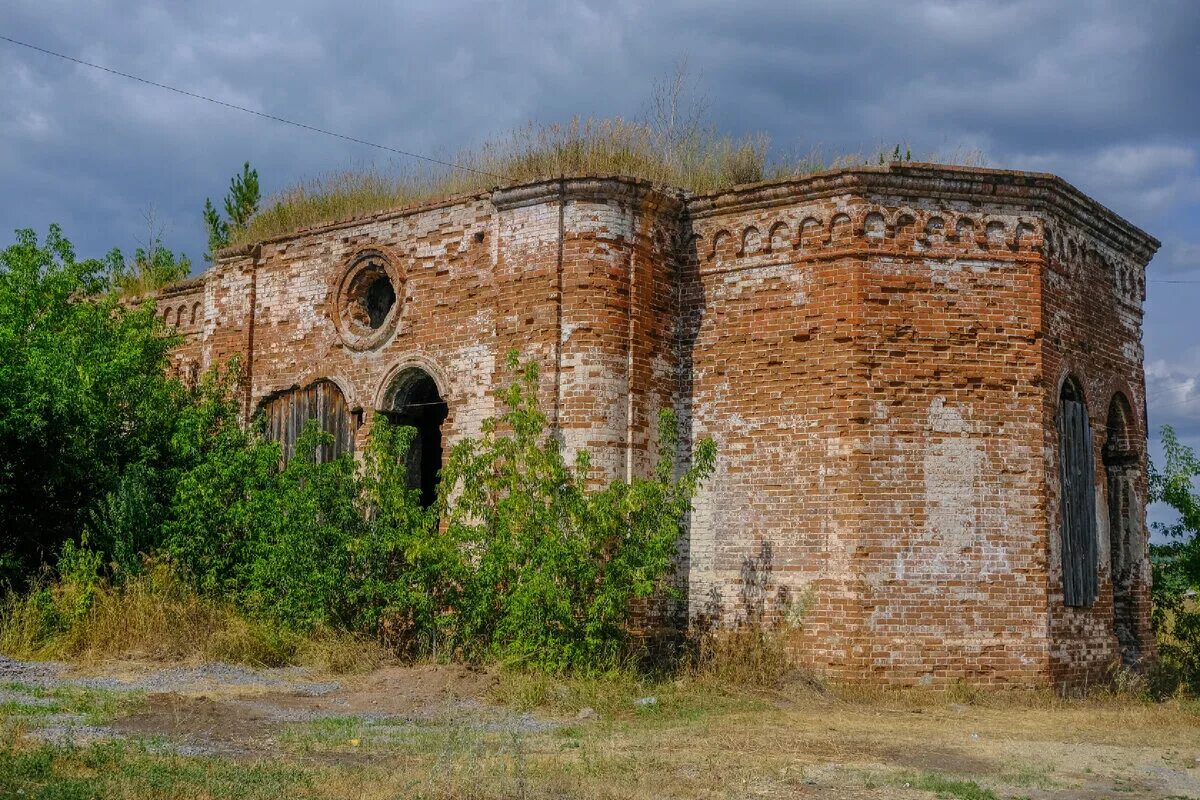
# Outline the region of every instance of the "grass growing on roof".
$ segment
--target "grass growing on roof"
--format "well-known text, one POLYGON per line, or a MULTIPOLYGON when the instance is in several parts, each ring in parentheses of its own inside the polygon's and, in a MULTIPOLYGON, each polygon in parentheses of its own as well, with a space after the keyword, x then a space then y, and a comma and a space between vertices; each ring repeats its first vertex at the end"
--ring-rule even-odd
MULTIPOLYGON (((244 230, 235 234, 230 245, 237 246, 290 233, 299 229, 378 212, 428 200, 487 190, 497 186, 565 176, 623 175, 702 194, 743 184, 802 176, 830 168, 913 159, 907 148, 882 146, 868 153, 845 154, 827 162, 815 149, 803 155, 770 157, 770 138, 761 133, 736 137, 722 133, 694 118, 684 124, 576 117, 566 124, 529 124, 447 160, 467 169, 442 168, 390 173, 374 168, 341 171, 303 180, 272 196, 244 230)), ((947 163, 978 164, 983 160, 978 152, 956 152, 945 159, 947 163)))

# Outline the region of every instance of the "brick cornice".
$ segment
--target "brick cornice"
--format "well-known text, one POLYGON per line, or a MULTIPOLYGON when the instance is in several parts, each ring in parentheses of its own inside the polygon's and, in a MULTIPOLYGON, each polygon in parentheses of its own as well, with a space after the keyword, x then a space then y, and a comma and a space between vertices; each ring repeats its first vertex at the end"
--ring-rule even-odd
POLYGON ((560 199, 579 201, 635 203, 647 209, 657 209, 669 213, 677 212, 683 209, 686 194, 681 190, 626 176, 613 175, 578 178, 561 178, 499 188, 492 192, 491 199, 494 206, 501 211, 533 205, 556 202, 560 199))
POLYGON ((822 172, 800 178, 746 185, 728 190, 690 197, 687 201, 688 216, 696 219, 749 210, 779 206, 840 195, 885 196, 904 200, 939 199, 1005 205, 1021 212, 1046 211, 1081 227, 1145 265, 1160 245, 1159 241, 1057 176, 1051 174, 980 168, 906 163, 873 167, 868 166, 822 172))

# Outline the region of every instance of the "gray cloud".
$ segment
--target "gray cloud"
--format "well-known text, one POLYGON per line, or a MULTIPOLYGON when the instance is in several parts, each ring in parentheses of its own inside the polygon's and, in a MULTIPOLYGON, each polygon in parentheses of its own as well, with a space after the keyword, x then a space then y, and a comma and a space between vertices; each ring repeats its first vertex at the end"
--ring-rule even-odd
MULTIPOLYGON (((992 165, 1057 172, 1165 241, 1150 278, 1200 280, 1200 107, 1193 99, 1200 80, 1200 4, 1189 0, 1046 2, 1039 0, 919 0, 901 5, 880 0, 589 2, 452 2, 361 7, 308 0, 255 4, 218 0, 203 5, 9 0, 0 33, 239 104, 397 147, 444 158, 532 119, 561 120, 573 114, 634 116, 644 109, 652 83, 685 54, 704 87, 715 124, 733 133, 766 130, 779 150, 803 153, 818 145, 827 156, 905 141, 920 155, 980 149, 992 165)), ((0 179, 0 228, 62 224, 84 254, 134 246, 144 227, 142 212, 152 205, 167 225, 170 244, 198 258, 205 245, 199 212, 206 196, 218 198, 243 159, 256 164, 269 191, 313 174, 357 164, 412 165, 379 152, 254 118, 0 43, 0 179)), ((1175 391, 1200 373, 1194 350, 1200 284, 1150 284, 1145 341, 1152 379, 1175 391)), ((1151 403, 1151 424, 1174 422, 1200 439, 1189 405, 1151 403)))

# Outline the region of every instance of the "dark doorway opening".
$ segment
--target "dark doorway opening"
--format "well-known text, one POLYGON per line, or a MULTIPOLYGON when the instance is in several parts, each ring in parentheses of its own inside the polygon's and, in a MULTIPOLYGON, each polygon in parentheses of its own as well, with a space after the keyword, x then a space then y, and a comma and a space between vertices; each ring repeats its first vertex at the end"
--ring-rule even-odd
POLYGON ((1130 433, 1130 410, 1128 402, 1122 394, 1116 394, 1110 403, 1107 422, 1107 435, 1102 454, 1105 469, 1110 537, 1110 556, 1113 599, 1113 625, 1121 652, 1122 663, 1127 666, 1136 666, 1141 656, 1136 624, 1136 583, 1141 562, 1142 533, 1136 489, 1139 472, 1139 457, 1130 433))
POLYGON ((421 504, 426 508, 435 502, 439 471, 442 463, 442 425, 448 415, 448 408, 431 376, 422 369, 414 367, 405 370, 397 377, 390 394, 390 408, 380 411, 393 425, 414 427, 417 432, 406 458, 409 487, 419 491, 421 504))

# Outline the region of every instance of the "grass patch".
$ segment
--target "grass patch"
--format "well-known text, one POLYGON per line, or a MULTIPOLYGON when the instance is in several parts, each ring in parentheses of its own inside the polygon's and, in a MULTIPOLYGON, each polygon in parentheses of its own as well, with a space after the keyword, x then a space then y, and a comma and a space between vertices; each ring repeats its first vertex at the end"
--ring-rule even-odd
POLYGON ((1050 776, 1052 771, 1050 767, 1031 764, 1019 764, 1001 774, 1000 779, 1003 783, 1016 787, 1027 788, 1052 789, 1058 785, 1050 776))
POLYGON ((119 797, 129 800, 189 800, 196 798, 231 800, 273 800, 278 797, 309 798, 321 796, 312 790, 310 777, 300 768, 271 764, 246 764, 209 759, 194 759, 152 755, 139 746, 117 741, 98 743, 83 747, 62 747, 50 745, 32 745, 19 741, 14 729, 8 728, 0 745, 0 798, 45 798, 49 800, 86 800, 119 797))
POLYGON ((904 711, 893 703, 852 703, 796 683, 779 689, 720 688, 701 676, 651 682, 620 674, 545 683, 508 669, 497 691, 540 708, 612 707, 613 717, 571 723, 543 732, 513 730, 462 717, 413 725, 357 716, 322 719, 287 729, 279 756, 257 764, 221 758, 182 758, 128 743, 74 749, 19 745, 8 753, 24 758, 19 786, 30 796, 80 790, 79 797, 195 797, 464 798, 565 797, 624 799, 636 797, 789 797, 801 794, 851 796, 870 788, 876 796, 920 794, 952 800, 994 800, 1001 786, 1015 794, 1076 783, 1082 766, 1102 758, 1128 773, 1096 777, 1111 789, 1146 790, 1147 769, 1163 767, 1163 752, 1185 754, 1171 769, 1190 770, 1196 720, 1175 707, 1163 708, 1127 700, 1069 701, 1046 707, 1022 706, 1002 700, 953 708, 945 701, 904 711), (654 712, 629 711, 627 701, 648 691, 660 700, 654 712), (1046 752, 1044 769, 1022 766, 1030 742, 1046 752), (986 736, 964 740, 963 730, 990 731, 986 736), (962 762, 924 766, 925 757, 962 762))
POLYGON ((768 702, 763 698, 703 675, 685 675, 677 677, 644 678, 629 670, 618 670, 594 676, 554 676, 512 668, 501 669, 492 700, 520 711, 536 711, 560 717, 577 716, 583 709, 592 709, 603 720, 631 721, 637 719, 656 719, 666 723, 697 720, 722 713, 755 713, 768 707, 768 702))
POLYGON ((115 584, 98 579, 88 582, 66 579, 43 583, 24 595, 8 594, 0 608, 0 652, 17 659, 64 659, 86 664, 115 659, 162 661, 223 661, 261 667, 303 665, 334 673, 363 672, 376 668, 385 656, 380 644, 348 633, 321 629, 305 635, 247 618, 232 606, 202 597, 166 563, 155 563, 142 573, 115 584))
POLYGON ((38 717, 62 714, 78 716, 90 725, 102 725, 137 710, 145 703, 145 694, 141 692, 119 692, 72 686, 46 687, 34 686, 13 682, 0 687, 7 694, 16 695, 0 703, 0 713, 6 716, 31 718, 34 723, 38 717))
MULTIPOLYGON (((867 154, 848 154, 826 161, 816 150, 800 157, 769 157, 769 139, 764 133, 735 138, 718 132, 694 117, 682 125, 670 114, 668 120, 642 122, 623 119, 574 118, 567 124, 530 124, 445 160, 469 169, 443 169, 390 174, 374 168, 333 173, 302 181, 270 197, 244 230, 235 232, 230 245, 237 246, 281 235, 303 228, 440 198, 483 191, 499 185, 523 183, 563 176, 622 175, 705 194, 741 184, 803 176, 829 168, 865 164, 879 164, 907 155, 889 145, 867 154)), ((983 159, 976 151, 951 154, 947 163, 978 164, 983 159)))
POLYGON ((321 718, 289 726, 280 734, 280 742, 288 749, 295 752, 311 752, 317 750, 360 747, 369 741, 367 721, 357 716, 338 716, 321 718))
POLYGON ((954 800, 1000 800, 991 790, 982 787, 975 781, 953 777, 933 772, 922 772, 920 773, 910 773, 894 776, 887 781, 892 785, 905 788, 911 788, 932 793, 941 798, 948 798, 954 800))

